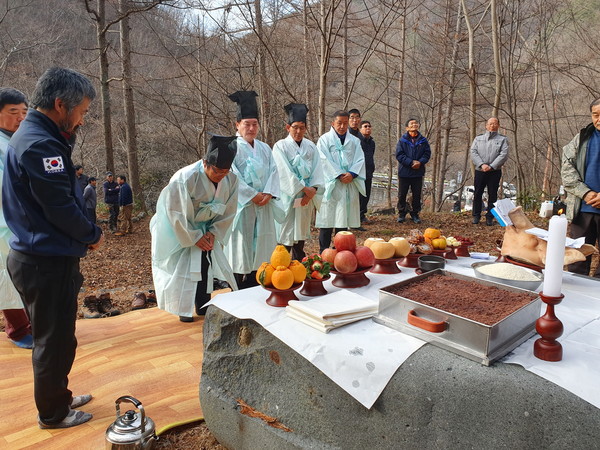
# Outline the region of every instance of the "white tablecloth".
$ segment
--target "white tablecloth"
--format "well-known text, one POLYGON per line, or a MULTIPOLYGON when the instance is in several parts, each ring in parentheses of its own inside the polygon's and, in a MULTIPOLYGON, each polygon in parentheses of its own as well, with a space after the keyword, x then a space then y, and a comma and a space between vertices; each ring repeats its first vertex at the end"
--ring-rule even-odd
MULTIPOLYGON (((376 323, 369 319, 345 326, 325 334, 286 316, 284 308, 272 307, 264 303, 269 293, 260 287, 218 295, 210 303, 240 319, 253 319, 312 363, 327 376, 367 408, 371 407, 401 364, 426 342, 376 323)), ((535 336, 518 347, 501 361, 516 364, 566 389, 600 409, 600 309, 600 281, 578 277, 565 272, 563 279, 564 300, 556 308, 556 314, 565 326, 565 332, 559 340, 563 346, 563 360, 559 362, 541 361, 533 356, 533 343, 539 336, 535 336)), ((366 273, 371 281, 369 285, 351 291, 371 299, 378 299, 380 288, 414 276, 414 269, 402 268, 401 274, 385 275, 366 273)), ((446 270, 473 276, 471 264, 480 260, 468 258, 447 261, 446 270)), ((328 281, 324 285, 328 292, 340 291, 328 281)), ((305 298, 296 291, 299 300, 311 300, 310 296, 305 298)), ((544 304, 540 315, 546 310, 544 304)))

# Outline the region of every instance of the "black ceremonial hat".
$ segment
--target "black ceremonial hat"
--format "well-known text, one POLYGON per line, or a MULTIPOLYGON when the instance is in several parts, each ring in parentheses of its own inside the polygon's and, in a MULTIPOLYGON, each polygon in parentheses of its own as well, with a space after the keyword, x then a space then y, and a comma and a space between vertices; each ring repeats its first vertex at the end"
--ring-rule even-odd
POLYGON ((284 109, 288 115, 288 119, 287 123, 291 125, 292 123, 297 122, 301 122, 306 123, 308 108, 305 104, 291 103, 284 107, 284 109))
POLYGON ((205 159, 207 163, 220 169, 230 169, 237 152, 237 136, 221 136, 213 135, 210 139, 205 159))
POLYGON ((244 119, 258 119, 259 116, 258 111, 258 106, 255 98, 259 95, 254 91, 238 91, 234 93, 229 95, 230 99, 238 104, 237 117, 237 121, 244 119))

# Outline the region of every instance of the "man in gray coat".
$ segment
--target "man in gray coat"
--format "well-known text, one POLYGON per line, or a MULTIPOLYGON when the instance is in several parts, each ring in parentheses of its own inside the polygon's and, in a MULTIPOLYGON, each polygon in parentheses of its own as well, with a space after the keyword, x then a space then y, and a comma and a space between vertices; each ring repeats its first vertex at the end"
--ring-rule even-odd
POLYGON ((508 159, 509 146, 507 137, 498 133, 499 125, 499 120, 493 116, 486 123, 486 133, 480 135, 475 138, 470 149, 472 161, 475 167, 473 210, 472 208, 473 224, 479 224, 483 203, 482 199, 484 190, 487 189, 488 199, 486 217, 486 225, 491 226, 495 223, 491 211, 497 199, 499 186, 502 175, 502 167, 508 159))
MULTIPOLYGON (((561 175, 563 184, 568 194, 566 202, 567 210, 567 219, 571 221, 570 233, 573 238, 584 237, 587 244, 595 245, 600 233, 600 97, 591 103, 590 108, 592 122, 580 131, 563 149, 561 175)), ((592 257, 588 256, 586 260, 569 265, 569 270, 579 274, 589 275, 592 257)), ((600 266, 594 272, 594 277, 600 278, 600 266)))

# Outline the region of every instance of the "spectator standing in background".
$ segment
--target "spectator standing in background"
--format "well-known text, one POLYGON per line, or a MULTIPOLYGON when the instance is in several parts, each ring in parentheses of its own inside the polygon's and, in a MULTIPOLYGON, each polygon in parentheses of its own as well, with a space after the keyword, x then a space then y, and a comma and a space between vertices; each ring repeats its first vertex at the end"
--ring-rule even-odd
POLYGON ((97 181, 95 177, 90 177, 88 181, 88 185, 84 188, 83 197, 84 199, 88 217, 90 221, 95 224, 97 220, 96 216, 97 196, 96 189, 97 181))
POLYGON ((103 184, 104 197, 104 201, 107 205, 109 209, 109 229, 112 231, 116 231, 117 226, 117 222, 119 214, 119 185, 114 179, 113 173, 109 171, 110 172, 106 172, 106 180, 103 184))
POLYGON ((362 137, 360 131, 361 114, 359 110, 354 108, 348 111, 349 116, 348 127, 348 132, 352 135, 362 140, 362 137))
POLYGON ((406 132, 400 139, 397 144, 396 151, 396 158, 399 162, 398 171, 399 188, 398 193, 398 205, 397 205, 399 216, 397 220, 398 223, 404 223, 407 212, 409 212, 406 200, 409 189, 412 191, 412 207, 410 213, 413 222, 417 224, 422 223, 419 215, 421 208, 421 200, 425 167, 430 158, 431 154, 430 146, 427 139, 419 132, 420 124, 418 120, 411 118, 406 121, 406 132))
POLYGON ((472 210, 472 223, 477 225, 480 221, 480 216, 482 212, 483 204, 483 192, 487 189, 488 198, 486 216, 486 223, 489 227, 494 225, 494 220, 491 210, 497 200, 499 187, 502 174, 501 168, 508 159, 509 147, 507 137, 499 133, 499 120, 493 117, 488 120, 486 124, 486 133, 478 136, 474 139, 471 148, 471 158, 475 167, 473 209, 472 210))
POLYGON ((117 178, 117 182, 119 186, 119 202, 120 212, 118 218, 118 232, 114 234, 117 236, 122 236, 126 234, 131 234, 133 231, 132 215, 133 207, 133 196, 131 188, 126 181, 126 175, 119 175, 117 178))
POLYGON ((85 189, 89 182, 89 177, 83 173, 83 166, 81 165, 75 165, 76 175, 78 183, 79 184, 81 188, 81 192, 83 193, 85 189))
POLYGON ((375 140, 371 137, 372 129, 372 124, 368 121, 361 121, 360 125, 361 145, 365 161, 365 195, 360 194, 360 213, 361 223, 365 223, 368 222, 366 215, 370 198, 373 176, 375 168, 374 156, 375 150, 375 140))
POLYGON ((9 240, 12 234, 4 218, 1 198, 2 192, 2 181, 9 140, 25 118, 27 113, 27 101, 24 93, 12 88, 0 88, 0 95, 0 305, 5 321, 5 331, 9 339, 18 347, 29 349, 33 348, 33 340, 29 318, 27 314, 20 296, 14 286, 6 269, 6 263, 10 249, 9 240))

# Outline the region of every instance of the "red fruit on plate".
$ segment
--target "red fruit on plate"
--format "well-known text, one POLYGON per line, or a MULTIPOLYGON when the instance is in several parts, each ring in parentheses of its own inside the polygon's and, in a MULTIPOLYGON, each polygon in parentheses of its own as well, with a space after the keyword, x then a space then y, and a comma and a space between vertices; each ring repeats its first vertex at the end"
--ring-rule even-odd
POLYGON ((342 251, 347 250, 351 252, 354 252, 356 248, 356 237, 352 232, 348 231, 339 231, 335 236, 333 242, 335 247, 338 252, 342 251))
POLYGON ((323 279, 323 275, 320 272, 314 271, 311 274, 311 278, 314 279, 320 280, 323 279))
POLYGON ((373 251, 369 247, 363 246, 359 246, 354 253, 357 260, 357 264, 359 268, 363 268, 372 267, 375 263, 375 257, 373 251))
POLYGON ((334 262, 334 266, 337 271, 341 273, 350 273, 356 271, 358 264, 357 259, 353 252, 346 250, 342 251, 339 251, 335 257, 334 262))
POLYGON ((320 261, 316 261, 312 264, 311 268, 314 272, 315 271, 321 272, 323 268, 323 264, 320 261))
POLYGON ((336 256, 338 252, 337 250, 332 248, 329 248, 322 251, 321 255, 321 259, 324 261, 329 263, 333 265, 335 257, 336 256))

